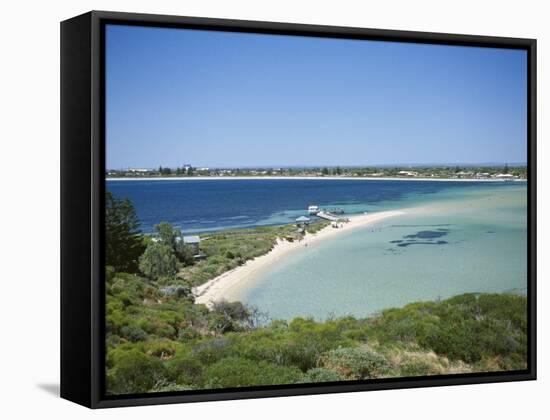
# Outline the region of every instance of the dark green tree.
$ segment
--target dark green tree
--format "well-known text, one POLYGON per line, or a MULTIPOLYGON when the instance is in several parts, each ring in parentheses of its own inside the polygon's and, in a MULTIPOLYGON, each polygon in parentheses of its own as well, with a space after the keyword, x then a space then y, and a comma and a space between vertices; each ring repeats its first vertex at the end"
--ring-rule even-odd
POLYGON ((106 192, 105 213, 105 220, 106 238, 105 243, 106 265, 114 267, 116 271, 127 272, 138 272, 138 260, 144 249, 143 239, 139 228, 140 224, 132 204, 129 199, 119 199, 113 196, 111 192, 106 192))
POLYGON ((194 261, 194 255, 192 249, 184 243, 181 230, 173 227, 169 222, 162 222, 154 226, 160 242, 169 246, 175 254, 178 260, 186 265, 191 265, 194 261))
POLYGON ((507 162, 504 166, 503 170, 503 174, 508 174, 509 172, 509 168, 507 162))
POLYGON ((177 238, 181 238, 181 231, 178 229, 174 229, 170 223, 163 221, 158 224, 154 227, 161 243, 163 243, 169 246, 175 250, 177 238))
POLYGON ((172 248, 164 243, 158 242, 153 242, 148 245, 144 253, 139 259, 139 269, 145 276, 153 280, 165 277, 174 277, 177 272, 178 266, 177 259, 172 248))

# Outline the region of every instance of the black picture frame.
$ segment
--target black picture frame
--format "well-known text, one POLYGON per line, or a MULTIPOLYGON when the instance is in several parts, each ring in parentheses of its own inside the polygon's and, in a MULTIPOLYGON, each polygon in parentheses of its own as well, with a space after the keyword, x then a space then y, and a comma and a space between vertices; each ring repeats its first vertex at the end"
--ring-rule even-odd
POLYGON ((536 380, 536 40, 511 38, 312 25, 95 11, 61 22, 61 397, 91 408, 97 408, 314 394, 516 381, 536 380), (107 23, 130 25, 204 29, 208 30, 354 39, 518 49, 527 51, 528 66, 527 106, 528 170, 528 291, 528 369, 521 371, 463 374, 427 377, 385 379, 316 384, 271 386, 231 389, 132 395, 106 396, 104 378, 105 355, 104 342, 104 249, 105 129, 104 28, 107 23))

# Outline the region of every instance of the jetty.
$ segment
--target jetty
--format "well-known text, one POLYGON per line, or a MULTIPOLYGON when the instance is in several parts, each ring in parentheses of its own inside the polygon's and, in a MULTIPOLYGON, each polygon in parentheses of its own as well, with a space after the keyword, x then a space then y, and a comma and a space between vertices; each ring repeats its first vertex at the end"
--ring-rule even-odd
POLYGON ((317 217, 334 222, 345 221, 349 220, 349 219, 338 216, 330 212, 325 211, 321 210, 316 215, 317 217))
POLYGON ((317 216, 317 217, 333 222, 346 222, 350 219, 338 216, 344 214, 344 210, 341 208, 322 208, 317 205, 310 205, 308 208, 309 215, 317 216))
MULTIPOLYGON (((307 208, 309 214, 312 216, 316 216, 322 219, 327 220, 331 222, 347 222, 350 220, 346 217, 342 217, 341 215, 344 214, 344 209, 324 209, 316 205, 312 205, 307 208)), ((296 221, 298 222, 298 218, 296 221)))

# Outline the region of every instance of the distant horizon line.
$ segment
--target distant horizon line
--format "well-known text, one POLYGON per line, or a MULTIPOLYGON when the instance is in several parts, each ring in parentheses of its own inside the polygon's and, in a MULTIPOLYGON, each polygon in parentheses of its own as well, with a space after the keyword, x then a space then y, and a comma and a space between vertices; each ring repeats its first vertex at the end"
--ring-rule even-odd
POLYGON ((332 168, 386 168, 427 167, 425 168, 440 167, 450 167, 454 166, 473 167, 483 167, 512 166, 527 166, 527 162, 482 162, 478 163, 452 162, 442 162, 438 163, 402 163, 380 164, 352 164, 348 165, 330 164, 332 165, 324 164, 284 165, 271 164, 267 165, 244 165, 240 166, 236 165, 195 165, 187 163, 177 166, 164 165, 150 166, 141 166, 139 165, 115 168, 111 167, 105 169, 114 171, 121 170, 138 169, 155 170, 159 167, 173 169, 189 166, 195 169, 199 168, 218 169, 299 169, 332 168))

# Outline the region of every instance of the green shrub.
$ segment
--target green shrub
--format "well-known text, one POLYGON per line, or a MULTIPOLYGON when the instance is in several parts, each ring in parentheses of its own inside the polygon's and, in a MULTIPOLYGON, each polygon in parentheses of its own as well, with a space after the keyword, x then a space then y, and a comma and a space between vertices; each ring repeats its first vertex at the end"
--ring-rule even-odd
POLYGON ((190 341, 196 339, 200 337, 200 333, 194 329, 192 328, 181 328, 178 332, 178 340, 184 342, 190 341))
MULTIPOLYGON (((167 338, 176 338, 176 328, 169 323, 164 321, 161 319, 156 319, 153 317, 149 318, 143 318, 138 321, 139 326, 150 335, 167 338)), ((150 315, 156 315, 155 313, 150 315)))
POLYGON ((228 388, 250 386, 285 384, 300 382, 303 376, 300 370, 294 367, 290 367, 280 366, 262 361, 258 362, 236 357, 230 357, 221 360, 206 368, 204 375, 204 386, 207 388, 228 388))
POLYGON ((191 352, 184 350, 179 350, 173 358, 166 362, 166 370, 172 380, 179 384, 192 384, 195 386, 202 383, 203 365, 197 356, 191 352))
POLYGON ((319 368, 313 368, 307 371, 302 380, 306 383, 325 382, 329 382, 342 381, 346 379, 346 377, 336 371, 317 367, 319 368))
POLYGON ((525 364, 527 349, 526 320, 527 316, 525 296, 486 294, 479 295, 465 294, 440 302, 427 302, 410 304, 403 308, 384 311, 381 316, 371 323, 370 333, 382 342, 418 343, 421 347, 431 350, 454 361, 462 361, 473 364, 479 364, 486 360, 498 358, 503 368, 509 369, 511 365, 520 370, 525 364))
POLYGON ((121 343, 121 339, 118 335, 110 333, 107 333, 106 336, 105 342, 106 346, 108 349, 113 348, 120 344, 121 343))
POLYGON ((400 366, 399 372, 399 376, 407 377, 422 376, 433 374, 432 369, 432 365, 426 361, 422 360, 409 359, 403 362, 400 366))
POLYGON ((187 391, 195 389, 191 385, 184 385, 173 382, 165 381, 167 380, 162 380, 157 383, 150 391, 151 393, 162 392, 170 392, 187 391))
POLYGON ((145 341, 148 337, 147 333, 137 326, 133 325, 123 326, 120 330, 121 336, 132 342, 145 341))
POLYGON ((206 365, 212 364, 225 357, 229 354, 231 341, 224 337, 214 338, 215 339, 206 340, 197 344, 193 347, 192 351, 195 356, 202 363, 206 365))
POLYGON ((148 356, 136 349, 124 350, 115 350, 109 353, 111 359, 110 363, 113 367, 107 371, 107 388, 109 393, 116 394, 139 393, 147 392, 159 381, 163 379, 165 373, 162 363, 158 359, 148 356))
POLYGON ((176 352, 182 348, 182 345, 178 342, 167 339, 159 339, 141 343, 140 347, 143 352, 149 356, 153 356, 160 359, 165 360, 170 359, 176 352))
POLYGON ((336 372, 348 379, 369 379, 381 377, 389 371, 390 366, 386 358, 365 346, 361 348, 342 348, 329 351, 319 359, 319 364, 325 368, 336 372))
POLYGON ((287 336, 287 340, 283 341, 283 347, 284 357, 290 364, 297 365, 304 372, 316 366, 318 357, 329 350, 354 345, 353 341, 345 336, 346 329, 345 325, 333 320, 322 323, 316 322, 311 319, 295 318, 289 325, 287 336))
POLYGON ((225 252, 225 254, 226 258, 230 259, 234 259, 235 257, 234 253, 229 250, 225 252))

